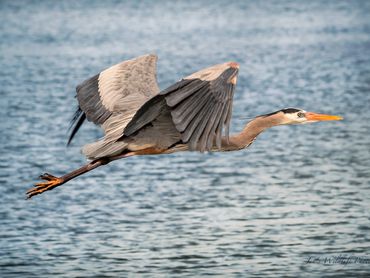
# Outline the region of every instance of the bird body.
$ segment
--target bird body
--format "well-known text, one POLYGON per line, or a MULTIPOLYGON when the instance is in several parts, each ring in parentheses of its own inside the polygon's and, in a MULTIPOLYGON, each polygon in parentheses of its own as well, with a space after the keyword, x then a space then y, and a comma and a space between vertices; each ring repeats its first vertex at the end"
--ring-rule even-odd
POLYGON ((216 65, 191 74, 160 93, 156 81, 156 65, 157 57, 153 55, 145 55, 116 65, 85 81, 77 87, 77 98, 79 102, 78 116, 69 143, 82 123, 77 120, 86 118, 101 126, 105 133, 105 137, 96 142, 85 145, 82 150, 88 159, 96 159, 119 154, 125 151, 136 151, 148 148, 153 148, 165 150, 178 142, 189 144, 189 149, 202 151, 211 150, 216 138, 219 145, 224 125, 228 129, 231 117, 232 98, 238 71, 238 63, 232 62, 216 65))
POLYGON ((258 116, 251 120, 240 133, 229 136, 229 129, 232 112, 232 104, 239 68, 238 62, 229 62, 212 66, 194 73, 182 79, 164 90, 160 91, 156 79, 156 70, 157 56, 151 54, 138 57, 134 59, 122 62, 107 69, 81 83, 76 89, 79 106, 74 116, 73 127, 68 143, 70 143, 86 119, 100 126, 104 132, 104 137, 98 141, 85 145, 82 149, 82 153, 92 162, 61 177, 56 177, 46 173, 40 176, 45 182, 38 183, 27 192, 28 198, 59 186, 76 177, 115 160, 137 155, 147 155, 166 154, 182 151, 234 151, 243 149, 249 146, 261 132, 273 126, 331 120, 340 120, 342 117, 315 113, 293 108, 282 109, 272 113, 258 116))

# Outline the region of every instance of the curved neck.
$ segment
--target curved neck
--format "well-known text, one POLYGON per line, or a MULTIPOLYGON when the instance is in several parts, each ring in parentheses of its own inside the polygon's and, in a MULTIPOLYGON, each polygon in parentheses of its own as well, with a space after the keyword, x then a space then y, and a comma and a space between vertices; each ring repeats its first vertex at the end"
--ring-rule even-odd
POLYGON ((229 143, 223 141, 223 147, 222 149, 226 151, 230 150, 236 150, 245 148, 252 144, 256 137, 262 132, 266 129, 281 124, 280 120, 279 120, 278 116, 274 115, 264 116, 257 117, 247 123, 241 132, 230 137, 229 143))

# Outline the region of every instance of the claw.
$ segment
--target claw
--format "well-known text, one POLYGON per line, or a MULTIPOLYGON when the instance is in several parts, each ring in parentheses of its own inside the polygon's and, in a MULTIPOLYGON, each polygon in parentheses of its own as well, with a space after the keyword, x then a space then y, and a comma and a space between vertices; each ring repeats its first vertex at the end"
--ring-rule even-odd
POLYGON ((37 183, 33 186, 35 187, 30 189, 26 192, 27 196, 27 199, 29 199, 36 195, 40 194, 44 192, 52 189, 64 183, 64 180, 61 178, 59 178, 47 173, 45 173, 39 176, 40 179, 47 180, 44 182, 37 183))
POLYGON ((40 179, 49 180, 49 181, 53 179, 58 178, 50 174, 46 173, 43 174, 39 176, 40 179))

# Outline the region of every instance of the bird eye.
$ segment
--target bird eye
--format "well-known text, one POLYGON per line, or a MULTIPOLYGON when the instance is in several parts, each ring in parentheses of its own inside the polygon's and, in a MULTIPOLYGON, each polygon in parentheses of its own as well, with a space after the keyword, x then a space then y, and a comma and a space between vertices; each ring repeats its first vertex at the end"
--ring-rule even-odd
POLYGON ((298 112, 297 115, 300 119, 301 118, 305 117, 305 114, 302 112, 298 112))

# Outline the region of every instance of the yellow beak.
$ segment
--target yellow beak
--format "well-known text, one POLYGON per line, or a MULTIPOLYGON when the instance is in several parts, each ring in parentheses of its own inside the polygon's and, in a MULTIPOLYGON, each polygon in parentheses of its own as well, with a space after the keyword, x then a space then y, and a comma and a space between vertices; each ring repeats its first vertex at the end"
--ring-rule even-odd
POLYGON ((307 120, 320 121, 328 121, 341 120, 344 119, 340 116, 330 115, 324 114, 320 114, 311 112, 307 112, 306 111, 305 116, 307 120))

